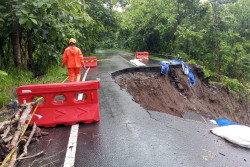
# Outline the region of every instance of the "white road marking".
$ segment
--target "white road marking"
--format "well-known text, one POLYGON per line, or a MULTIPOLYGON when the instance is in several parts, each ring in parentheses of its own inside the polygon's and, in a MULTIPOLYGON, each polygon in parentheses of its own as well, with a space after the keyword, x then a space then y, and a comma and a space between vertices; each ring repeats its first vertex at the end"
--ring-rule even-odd
POLYGON ((77 125, 72 125, 69 139, 66 155, 64 163, 64 167, 74 167, 75 159, 76 150, 77 144, 77 140, 78 134, 79 124, 75 124, 77 125))
MULTIPOLYGON (((79 128, 79 124, 75 124, 77 125, 72 125, 69 139, 67 150, 64 162, 64 167, 74 167, 75 159, 76 150, 77 144, 78 132, 79 128)), ((84 82, 86 78, 88 72, 90 68, 88 68, 85 72, 84 76, 82 80, 84 82)), ((78 98, 78 100, 82 100, 83 96, 83 95, 84 94, 80 93, 79 92, 77 100, 78 98)))
POLYGON ((87 69, 84 74, 82 81, 84 82, 86 79, 88 73, 90 69, 90 67, 88 68, 87 69))

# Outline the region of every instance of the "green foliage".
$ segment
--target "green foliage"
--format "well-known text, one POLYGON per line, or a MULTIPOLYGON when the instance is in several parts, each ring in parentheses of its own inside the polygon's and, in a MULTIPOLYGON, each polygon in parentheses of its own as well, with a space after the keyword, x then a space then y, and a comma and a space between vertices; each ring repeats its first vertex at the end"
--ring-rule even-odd
POLYGON ((8 104, 11 99, 10 99, 9 95, 5 94, 7 93, 1 92, 0 93, 0 108, 8 104))
POLYGON ((0 70, 0 75, 8 76, 7 75, 9 74, 4 71, 0 70))
POLYGON ((65 80, 66 77, 67 79, 67 70, 65 67, 64 69, 59 66, 53 66, 48 69, 48 73, 46 75, 37 77, 35 79, 33 73, 30 71, 21 71, 14 68, 9 70, 9 75, 7 76, 0 77, 0 108, 4 106, 12 100, 17 99, 16 88, 23 85, 37 84, 48 83, 60 83, 65 80))
POLYGON ((21 0, 8 1, 0 0, 0 51, 0 69, 6 69, 11 66, 15 66, 14 62, 18 59, 17 55, 13 55, 14 43, 12 43, 12 35, 16 32, 19 36, 21 58, 18 62, 22 62, 21 66, 22 68, 31 70, 36 75, 43 75, 48 71, 48 67, 60 64, 64 49, 68 46, 68 42, 70 38, 76 38, 78 47, 86 54, 93 52, 97 44, 104 32, 107 33, 112 32, 117 29, 116 22, 116 17, 114 14, 113 9, 107 8, 103 5, 106 4, 113 5, 114 2, 107 0, 84 1, 74 0, 67 1, 63 0, 25 0, 27 1, 21 0), (12 26, 17 23, 17 32, 12 26))
POLYGON ((49 68, 47 73, 46 76, 42 76, 40 79, 39 77, 35 79, 35 83, 43 84, 44 83, 60 83, 65 80, 65 79, 68 75, 66 67, 65 69, 60 68, 62 67, 60 66, 51 66, 53 67, 49 68))
POLYGON ((6 105, 15 95, 14 93, 9 90, 12 88, 16 85, 18 86, 22 83, 26 83, 29 82, 29 79, 28 79, 30 76, 27 73, 21 72, 17 70, 13 70, 13 73, 9 72, 9 75, 7 76, 1 76, 0 79, 0 108, 6 105), (28 75, 29 77, 27 77, 28 75))
MULTIPOLYGON (((236 79, 231 79, 225 76, 223 77, 222 78, 222 83, 226 84, 229 88, 229 89, 231 92, 237 94, 235 95, 240 95, 244 97, 249 98, 250 93, 250 90, 236 79)), ((249 100, 250 100, 250 99, 247 99, 249 100)))
POLYGON ((192 59, 193 60, 189 60, 187 63, 191 64, 195 64, 200 66, 200 68, 201 66, 204 72, 204 78, 210 77, 212 80, 215 80, 216 76, 216 74, 217 73, 213 72, 207 68, 205 67, 207 66, 200 65, 198 65, 202 63, 196 61, 192 59))
POLYGON ((230 89, 235 91, 239 91, 244 89, 244 88, 243 84, 239 82, 239 81, 235 79, 231 79, 227 77, 223 77, 222 80, 222 82, 229 86, 230 89))

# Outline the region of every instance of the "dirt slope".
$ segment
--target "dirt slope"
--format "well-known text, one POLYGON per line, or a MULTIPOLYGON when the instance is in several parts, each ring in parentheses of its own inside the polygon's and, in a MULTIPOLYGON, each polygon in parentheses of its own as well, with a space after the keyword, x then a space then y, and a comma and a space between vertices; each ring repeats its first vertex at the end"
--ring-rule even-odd
POLYGON ((229 92, 226 86, 220 85, 210 85, 207 80, 203 78, 204 74, 202 68, 194 65, 189 65, 195 76, 196 82, 195 87, 190 87, 189 84, 188 77, 184 75, 181 66, 170 66, 170 69, 167 75, 160 75, 161 67, 146 67, 125 69, 114 73, 112 75, 116 82, 121 88, 125 89, 133 96, 133 100, 138 103, 147 110, 153 110, 181 117, 186 112, 195 112, 207 118, 208 117, 212 119, 225 118, 243 124, 248 124, 249 122, 247 114, 248 107, 248 103, 242 100, 238 100, 231 94, 229 92))

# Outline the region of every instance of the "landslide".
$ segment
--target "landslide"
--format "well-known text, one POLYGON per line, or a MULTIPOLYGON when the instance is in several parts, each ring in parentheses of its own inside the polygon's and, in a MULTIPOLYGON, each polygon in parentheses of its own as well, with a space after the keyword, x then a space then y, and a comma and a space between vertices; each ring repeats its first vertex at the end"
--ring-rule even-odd
POLYGON ((229 92, 227 86, 218 84, 209 84, 208 79, 205 79, 203 69, 198 66, 190 64, 189 66, 194 74, 196 82, 194 87, 190 87, 189 84, 188 77, 184 75, 180 65, 171 66, 167 75, 160 75, 161 67, 142 67, 125 69, 112 73, 112 76, 115 81, 121 88, 126 90, 133 96, 133 100, 141 105, 144 109, 162 112, 180 117, 186 112, 194 112, 206 118, 214 119, 225 118, 243 124, 248 124, 249 122, 247 113, 248 109, 248 102, 241 99, 236 99, 234 95, 229 92))

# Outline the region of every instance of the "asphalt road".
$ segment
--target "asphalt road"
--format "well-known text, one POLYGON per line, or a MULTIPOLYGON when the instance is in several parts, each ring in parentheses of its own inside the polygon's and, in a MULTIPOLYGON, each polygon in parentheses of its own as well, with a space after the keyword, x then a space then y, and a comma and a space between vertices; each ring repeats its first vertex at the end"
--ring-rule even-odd
MULTIPOLYGON (((119 57, 109 61, 98 62, 98 70, 89 72, 86 80, 94 80, 98 79, 102 82, 99 90, 100 112, 100 122, 91 124, 80 124, 78 133, 77 144, 75 159, 75 167, 129 167, 127 166, 136 167, 194 167, 250 167, 250 150, 239 147, 228 142, 210 133, 210 129, 215 126, 207 122, 201 122, 184 119, 166 114, 153 111, 148 111, 144 109, 138 104, 133 101, 133 97, 115 83, 111 77, 111 73, 125 68, 134 67, 127 61, 134 57, 118 58, 122 55, 128 55, 128 53, 115 51, 99 51, 105 54, 102 58, 119 57)), ((43 128, 43 130, 49 132, 49 136, 41 137, 38 143, 31 144, 29 151, 30 154, 34 154, 44 149, 45 154, 26 160, 20 161, 19 166, 63 166, 71 127, 62 125, 55 128, 43 128)), ((150 66, 158 63, 154 61, 150 61, 150 66)))

